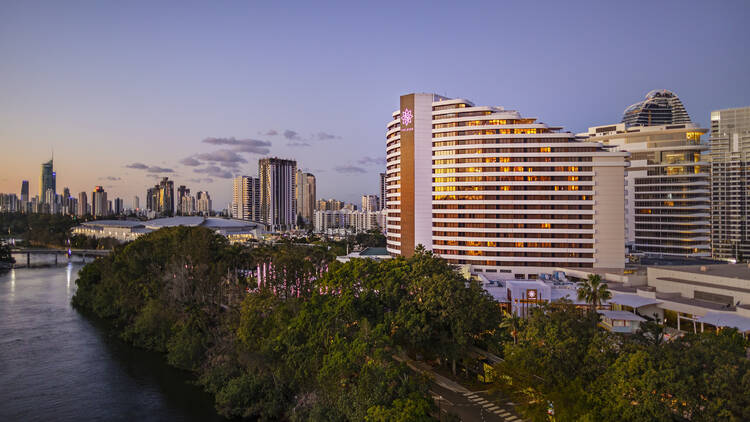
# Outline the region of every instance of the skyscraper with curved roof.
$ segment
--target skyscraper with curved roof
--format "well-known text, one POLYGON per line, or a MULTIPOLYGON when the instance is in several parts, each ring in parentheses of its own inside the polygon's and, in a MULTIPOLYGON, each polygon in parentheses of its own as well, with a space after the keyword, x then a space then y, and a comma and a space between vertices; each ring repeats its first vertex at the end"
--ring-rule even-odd
POLYGON ((684 106, 677 95, 670 91, 662 89, 663 90, 653 90, 648 93, 643 101, 639 102, 628 107, 624 112, 622 120, 628 127, 633 126, 650 126, 680 124, 684 123, 689 124, 691 120, 684 106))

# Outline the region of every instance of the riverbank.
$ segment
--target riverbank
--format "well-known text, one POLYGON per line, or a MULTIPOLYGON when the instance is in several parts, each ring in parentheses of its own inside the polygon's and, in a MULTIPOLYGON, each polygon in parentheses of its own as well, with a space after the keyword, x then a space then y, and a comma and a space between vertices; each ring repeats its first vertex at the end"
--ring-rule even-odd
POLYGON ((216 421, 224 420, 213 410, 213 399, 191 383, 193 379, 189 373, 168 366, 161 355, 129 346, 108 331, 100 321, 82 315, 71 307, 70 300, 76 290, 75 280, 80 265, 32 269, 15 269, 0 276, 0 398, 0 420, 45 420, 68 421, 91 420, 157 420, 216 421))

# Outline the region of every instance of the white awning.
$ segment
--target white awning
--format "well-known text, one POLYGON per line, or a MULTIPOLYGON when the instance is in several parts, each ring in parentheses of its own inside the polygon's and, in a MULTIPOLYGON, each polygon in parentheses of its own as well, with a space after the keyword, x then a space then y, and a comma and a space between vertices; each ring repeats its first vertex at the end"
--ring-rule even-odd
POLYGON ((739 315, 735 313, 710 311, 705 316, 697 318, 697 321, 713 325, 717 327, 729 327, 736 328, 741 332, 750 331, 750 318, 739 315))
POLYGON ((647 320, 633 313, 624 311, 599 310, 598 313, 609 319, 614 320, 633 321, 637 321, 642 322, 647 320))
POLYGON ((653 298, 643 297, 636 294, 623 293, 619 293, 613 292, 612 297, 608 302, 631 307, 635 308, 662 303, 662 301, 653 298))

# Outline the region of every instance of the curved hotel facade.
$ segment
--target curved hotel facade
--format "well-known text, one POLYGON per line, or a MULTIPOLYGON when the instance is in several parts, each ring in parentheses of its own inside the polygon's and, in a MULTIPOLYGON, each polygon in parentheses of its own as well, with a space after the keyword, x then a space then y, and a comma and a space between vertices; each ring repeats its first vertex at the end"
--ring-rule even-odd
POLYGON ((577 141, 574 135, 523 116, 519 112, 491 106, 476 106, 466 99, 452 99, 432 94, 409 94, 401 97, 400 106, 387 126, 386 139, 387 169, 386 177, 387 247, 390 254, 411 256, 419 244, 458 265, 470 265, 472 271, 505 278, 532 279, 557 267, 620 269, 624 267, 624 174, 626 153, 606 150, 601 144, 577 141))

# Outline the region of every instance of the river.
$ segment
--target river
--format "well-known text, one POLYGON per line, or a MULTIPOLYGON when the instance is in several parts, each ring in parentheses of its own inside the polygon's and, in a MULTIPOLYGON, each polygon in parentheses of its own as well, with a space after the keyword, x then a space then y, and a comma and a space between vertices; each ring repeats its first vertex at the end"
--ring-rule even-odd
POLYGON ((70 300, 76 289, 75 283, 76 275, 81 266, 71 264, 67 266, 16 270, 0 275, 0 421, 87 421, 91 420, 128 421, 174 420, 181 421, 224 421, 214 410, 211 397, 192 384, 190 374, 168 366, 160 355, 131 347, 114 337, 97 321, 83 316, 70 306, 70 300))

